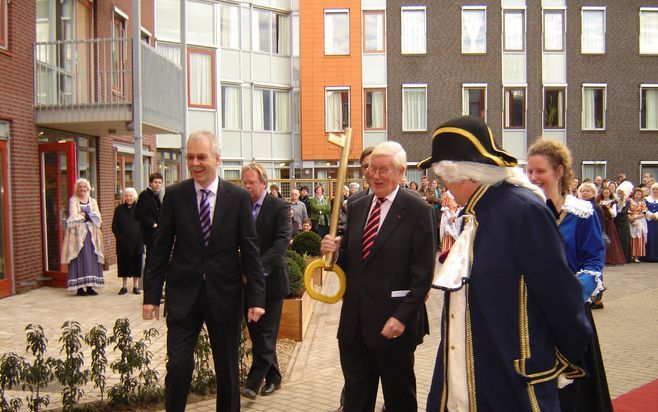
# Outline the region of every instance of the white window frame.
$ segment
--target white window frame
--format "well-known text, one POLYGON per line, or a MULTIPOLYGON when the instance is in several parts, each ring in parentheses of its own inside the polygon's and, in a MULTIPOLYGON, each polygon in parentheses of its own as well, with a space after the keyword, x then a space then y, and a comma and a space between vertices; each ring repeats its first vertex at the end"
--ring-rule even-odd
POLYGON ((466 100, 467 96, 466 95, 466 90, 484 90, 484 114, 483 119, 486 123, 487 119, 488 105, 488 83, 463 83, 462 86, 462 115, 470 115, 470 102, 466 100))
POLYGON ((401 19, 400 23, 401 31, 400 37, 401 41, 401 55, 423 55, 427 53, 427 10, 426 6, 401 6, 401 19), (424 19, 424 38, 425 40, 422 49, 418 50, 405 50, 404 47, 405 42, 404 39, 404 20, 403 18, 404 12, 410 12, 413 11, 422 11, 424 19))
POLYGON ((607 84, 603 83, 583 83, 582 87, 581 96, 581 130, 586 131, 599 131, 606 130, 607 122, 607 84), (585 89, 603 89, 603 94, 602 123, 602 127, 596 127, 596 125, 592 128, 585 128, 585 89))
POLYGON ((350 55, 350 39, 351 35, 350 30, 350 9, 324 9, 323 21, 323 25, 324 54, 330 56, 337 56, 350 55), (343 14, 347 15, 347 49, 345 52, 339 51, 334 50, 332 43, 328 43, 327 23, 327 19, 328 15, 337 15, 339 14, 343 14), (329 50, 327 46, 331 46, 329 50))
POLYGON ((502 42, 503 52, 518 53, 522 53, 526 51, 526 35, 527 29, 526 8, 507 8, 502 10, 502 27, 502 42), (506 30, 505 19, 506 14, 521 14, 522 16, 521 41, 522 43, 520 48, 507 48, 506 34, 507 28, 506 30))
MULTIPOLYGON (((643 105, 642 92, 647 89, 654 90, 658 93, 658 84, 641 84, 640 87, 640 115, 639 113, 640 118, 639 120, 640 130, 645 131, 654 131, 658 130, 658 124, 654 127, 647 127, 646 125, 642 128, 642 114, 645 109, 646 103, 646 98, 643 105)), ((657 111, 656 115, 658 118, 658 108, 655 110, 657 111)), ((644 118, 646 119, 646 113, 644 118)))
POLYGON ((242 89, 240 84, 228 83, 223 83, 220 85, 221 107, 221 128, 224 130, 240 130, 242 127, 242 89), (225 127, 225 116, 227 103, 231 103, 225 100, 224 88, 228 88, 237 89, 237 103, 235 108, 237 115, 237 127, 225 127))
POLYGON ((241 10, 238 4, 220 3, 219 19, 220 33, 219 39, 220 47, 228 49, 240 50, 240 33, 241 35, 240 18, 241 10), (228 28, 228 41, 225 42, 224 29, 224 15, 226 9, 228 20, 230 24, 228 28), (236 15, 236 22, 231 17, 234 12, 236 15), (232 9, 232 13, 228 11, 232 9))
MULTIPOLYGON (((639 175, 642 180, 644 173, 647 173, 645 167, 649 167, 652 169, 658 169, 658 160, 653 161, 649 160, 650 161, 640 161, 639 170, 639 175)), ((658 177, 658 173, 656 173, 656 175, 651 174, 653 179, 657 179, 658 177)))
POLYGON ((428 89, 428 84, 402 84, 402 108, 401 112, 402 116, 402 132, 418 132, 427 131, 427 127, 428 119, 427 115, 428 89), (412 129, 405 125, 405 113, 404 108, 405 104, 404 99, 405 93, 405 89, 423 89, 425 92, 425 99, 423 119, 425 128, 412 129))
POLYGON ((369 54, 386 53, 386 11, 381 9, 367 9, 362 11, 363 27, 363 46, 362 44, 364 54, 369 54), (381 33, 377 34, 382 36, 382 49, 366 49, 367 39, 367 34, 366 15, 382 15, 382 28, 381 33))
POLYGON ((503 128, 506 130, 527 130, 527 112, 528 88, 526 84, 520 84, 518 85, 506 85, 503 87, 503 91, 502 95, 503 101, 502 107, 503 111, 503 128), (509 110, 507 108, 507 97, 506 95, 508 90, 524 90, 523 99, 523 126, 508 126, 510 122, 509 114, 509 110))
POLYGON ((597 176, 607 176, 607 161, 603 160, 597 161, 582 161, 581 168, 581 176, 582 180, 589 178, 593 180, 597 176), (594 167, 594 172, 591 177, 589 175, 585 176, 585 170, 587 166, 594 167), (599 172, 596 168, 602 166, 603 166, 603 172, 599 172))
POLYGON ((654 36, 654 47, 648 50, 646 46, 643 47, 643 43, 642 38, 643 38, 642 25, 642 17, 643 13, 656 13, 658 19, 658 7, 640 7, 639 14, 639 53, 642 55, 658 55, 658 29, 654 36))
POLYGON ((606 7, 582 7, 581 12, 581 54, 605 54, 607 46, 606 36, 607 26, 607 14, 606 7), (603 49, 602 51, 595 51, 587 50, 586 41, 583 30, 584 24, 584 15, 588 12, 603 12, 603 25, 602 29, 603 49))
POLYGON ((4 50, 8 50, 9 46, 8 37, 8 2, 4 0, 0 0, 0 49, 4 50))
POLYGON ((542 95, 543 108, 542 113, 542 128, 545 130, 566 130, 567 110, 567 85, 563 84, 554 85, 553 83, 548 85, 544 85, 542 89, 543 92, 542 95), (550 127, 546 125, 547 110, 546 103, 546 91, 563 91, 562 106, 562 127, 550 127))
MULTIPOLYGON (((381 131, 386 130, 387 126, 387 91, 386 87, 365 87, 364 89, 363 102, 364 106, 363 115, 363 124, 364 130, 381 131), (367 127, 367 95, 372 92, 383 92, 383 111, 382 116, 383 122, 383 126, 379 128, 377 127, 367 127)), ((371 110, 372 112, 372 105, 371 110)))
MULTIPOLYGON (((283 133, 292 133, 292 120, 290 115, 291 107, 291 90, 287 89, 282 89, 267 87, 257 86, 252 90, 257 91, 261 91, 268 92, 269 96, 269 112, 268 114, 270 122, 270 128, 263 127, 263 128, 256 129, 255 124, 256 108, 255 110, 256 97, 252 99, 254 118, 254 125, 252 125, 254 131, 262 132, 283 133), (288 95, 287 108, 287 119, 284 120, 287 128, 281 130, 281 126, 277 120, 278 116, 278 112, 276 103, 277 97, 277 93, 285 93, 288 95)), ((263 126, 265 126, 265 122, 263 117, 263 126)), ((265 114, 263 106, 263 115, 265 114)))
MULTIPOLYGON (((324 110, 325 128, 325 132, 342 132, 344 129, 334 129, 330 127, 328 116, 328 106, 329 106, 327 101, 329 92, 336 92, 347 93, 347 103, 348 107, 347 111, 348 119, 347 123, 347 127, 351 127, 351 88, 348 86, 335 86, 330 87, 325 87, 324 94, 324 100, 325 106, 324 110)), ((341 110, 342 112, 342 105, 341 110)))
POLYGON ((487 6, 462 6, 461 17, 461 25, 462 29, 461 34, 461 50, 462 54, 486 54, 487 50, 487 6), (483 49, 473 50, 468 50, 465 46, 465 37, 464 35, 465 31, 464 12, 474 12, 479 11, 484 14, 484 45, 483 49))
POLYGON ((562 8, 546 8, 542 10, 542 47, 544 52, 552 53, 565 51, 566 35, 566 10, 562 8), (547 48, 547 44, 546 37, 547 33, 546 28, 546 18, 547 14, 560 14, 562 27, 561 33, 560 48, 547 48))
POLYGON ((0 140, 6 140, 10 138, 10 123, 7 121, 0 119, 0 140))

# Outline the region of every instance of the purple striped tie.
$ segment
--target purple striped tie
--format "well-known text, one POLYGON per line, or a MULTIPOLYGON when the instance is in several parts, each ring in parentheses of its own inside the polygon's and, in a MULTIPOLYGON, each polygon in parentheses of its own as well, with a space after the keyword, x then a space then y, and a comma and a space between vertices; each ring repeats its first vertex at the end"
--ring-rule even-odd
POLYGON ((362 258, 364 262, 370 254, 376 236, 378 232, 379 227, 381 207, 382 203, 387 199, 378 197, 374 207, 370 213, 366 224, 364 230, 362 238, 362 258))
POLYGON ((211 230, 210 209, 210 203, 208 197, 211 191, 206 189, 201 189, 200 217, 200 221, 202 230, 202 235, 204 243, 204 246, 207 246, 209 241, 211 230))

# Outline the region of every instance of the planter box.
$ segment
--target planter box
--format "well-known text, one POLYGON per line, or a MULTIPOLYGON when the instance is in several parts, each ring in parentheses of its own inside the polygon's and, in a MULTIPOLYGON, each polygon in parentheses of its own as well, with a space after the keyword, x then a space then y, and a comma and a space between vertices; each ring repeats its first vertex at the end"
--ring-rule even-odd
MULTIPOLYGON (((319 268, 315 269, 312 275, 312 279, 313 283, 314 286, 318 286, 317 290, 320 290, 323 284, 326 277, 326 273, 323 269, 319 268)), ((307 267, 310 262, 319 259, 319 257, 307 257, 305 260, 307 267)))
POLYGON ((301 341, 310 322, 311 317, 314 305, 314 300, 305 292, 301 298, 296 298, 284 299, 278 338, 282 338, 291 339, 297 341, 301 341))

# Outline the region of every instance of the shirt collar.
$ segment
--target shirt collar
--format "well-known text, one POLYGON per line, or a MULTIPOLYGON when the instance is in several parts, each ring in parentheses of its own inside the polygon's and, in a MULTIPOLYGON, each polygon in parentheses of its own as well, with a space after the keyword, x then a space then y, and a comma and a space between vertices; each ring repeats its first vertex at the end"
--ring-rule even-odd
MULTIPOLYGON (((396 185, 395 189, 390 193, 386 196, 384 198, 392 203, 397 195, 400 189, 400 185, 396 185)), ((374 195, 374 199, 377 199, 376 195, 375 197, 374 195)))
POLYGON ((214 180, 206 187, 205 188, 199 184, 195 181, 194 182, 195 191, 198 193, 200 190, 204 189, 209 190, 212 194, 216 195, 217 193, 219 181, 218 177, 216 176, 214 180))
POLYGON ((267 192, 264 189, 261 195, 256 201, 252 203, 252 206, 259 205, 261 208, 263 203, 265 197, 266 197, 267 192))

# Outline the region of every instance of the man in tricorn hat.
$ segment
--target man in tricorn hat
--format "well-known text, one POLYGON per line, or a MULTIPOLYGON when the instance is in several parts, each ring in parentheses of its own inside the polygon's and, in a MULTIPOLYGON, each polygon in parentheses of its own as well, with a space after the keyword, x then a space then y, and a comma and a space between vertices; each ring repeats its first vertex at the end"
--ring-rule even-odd
POLYGON ((578 366, 591 333, 591 327, 584 313, 579 284, 566 262, 559 232, 540 189, 530 183, 513 156, 498 148, 488 127, 481 118, 464 116, 446 122, 433 133, 431 157, 419 163, 418 168, 432 168, 464 209, 465 223, 463 231, 437 273, 434 286, 446 291, 441 340, 427 406, 427 411, 510 411, 559 410, 558 385, 562 379, 582 376, 583 372, 578 366))

